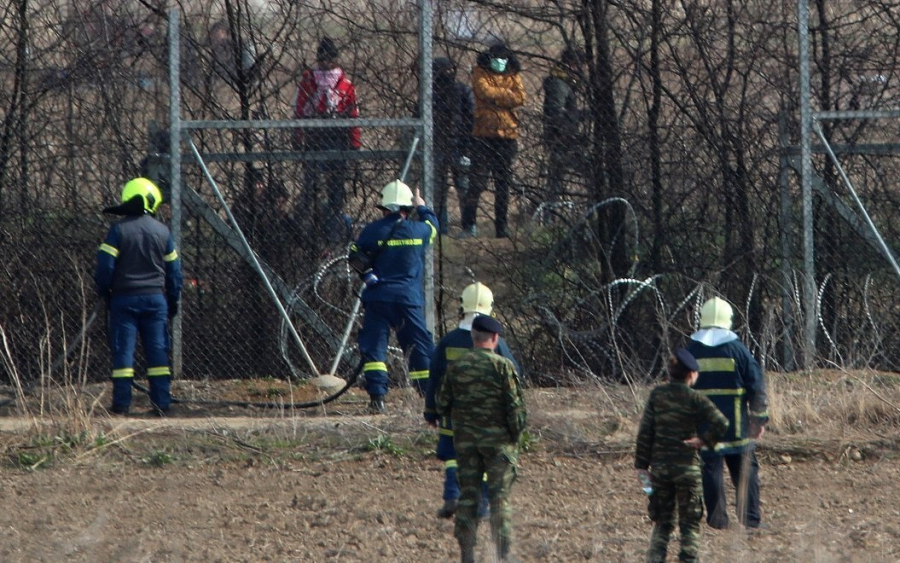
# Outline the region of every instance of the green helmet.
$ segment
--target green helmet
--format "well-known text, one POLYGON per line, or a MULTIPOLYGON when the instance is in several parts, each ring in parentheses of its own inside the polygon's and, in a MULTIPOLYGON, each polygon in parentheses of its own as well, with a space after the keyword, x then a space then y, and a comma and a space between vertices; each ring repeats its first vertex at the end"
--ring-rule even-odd
POLYGON ((137 196, 143 197, 143 207, 145 211, 152 214, 157 211, 163 200, 161 192, 157 186, 150 180, 145 178, 140 177, 131 180, 125 184, 122 192, 121 199, 122 203, 125 203, 137 196))

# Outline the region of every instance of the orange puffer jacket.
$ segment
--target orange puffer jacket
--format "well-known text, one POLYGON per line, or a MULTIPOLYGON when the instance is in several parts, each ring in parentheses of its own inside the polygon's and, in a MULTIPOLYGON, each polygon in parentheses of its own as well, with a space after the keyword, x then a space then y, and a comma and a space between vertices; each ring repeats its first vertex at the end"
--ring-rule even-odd
POLYGON ((522 79, 518 72, 496 73, 479 65, 474 69, 472 86, 475 99, 473 137, 489 138, 518 139, 518 117, 515 110, 526 103, 526 95, 522 79))

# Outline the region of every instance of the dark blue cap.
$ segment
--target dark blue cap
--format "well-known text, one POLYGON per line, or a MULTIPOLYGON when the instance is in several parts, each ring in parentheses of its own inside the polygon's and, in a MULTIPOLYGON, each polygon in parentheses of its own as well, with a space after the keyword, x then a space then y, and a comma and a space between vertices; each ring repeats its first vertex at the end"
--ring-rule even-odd
POLYGON ((699 371, 699 364, 693 355, 683 347, 680 347, 675 350, 674 354, 679 363, 690 371, 699 371))
POLYGON ((502 326, 500 322, 488 315, 477 315, 472 323, 472 329, 482 332, 501 334, 502 332, 502 326))

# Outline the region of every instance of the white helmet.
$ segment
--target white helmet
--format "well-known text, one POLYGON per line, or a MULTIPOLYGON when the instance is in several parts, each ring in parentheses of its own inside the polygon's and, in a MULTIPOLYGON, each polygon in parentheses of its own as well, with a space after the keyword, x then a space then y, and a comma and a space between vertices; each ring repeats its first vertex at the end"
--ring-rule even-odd
POLYGON ((700 311, 700 328, 707 328, 716 327, 730 330, 732 326, 733 309, 725 300, 715 297, 705 302, 700 311))
POLYGON ((479 282, 476 282, 466 287, 461 294, 461 310, 463 314, 470 313, 476 313, 484 315, 491 315, 493 306, 493 295, 491 290, 485 285, 479 282))
POLYGON ((399 180, 395 180, 385 185, 381 191, 382 197, 380 207, 388 210, 392 212, 396 212, 402 208, 408 208, 413 207, 413 193, 409 186, 399 180))

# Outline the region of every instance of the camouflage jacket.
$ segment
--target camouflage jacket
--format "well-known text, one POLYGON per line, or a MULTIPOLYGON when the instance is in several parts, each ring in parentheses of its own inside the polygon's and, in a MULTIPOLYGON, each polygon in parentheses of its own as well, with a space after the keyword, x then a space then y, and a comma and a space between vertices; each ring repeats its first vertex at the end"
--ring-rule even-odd
POLYGON ((521 387, 514 364, 509 360, 487 349, 475 348, 449 365, 436 397, 437 411, 440 416, 449 416, 457 435, 461 433, 474 436, 481 440, 498 443, 517 443, 526 426, 526 411, 521 387))
POLYGON ((638 432, 634 467, 639 470, 664 465, 699 465, 700 461, 699 451, 684 444, 684 440, 697 436, 699 426, 708 429, 699 435, 708 447, 712 447, 727 433, 729 421, 708 398, 681 382, 671 382, 659 386, 652 390, 646 404, 638 432))

